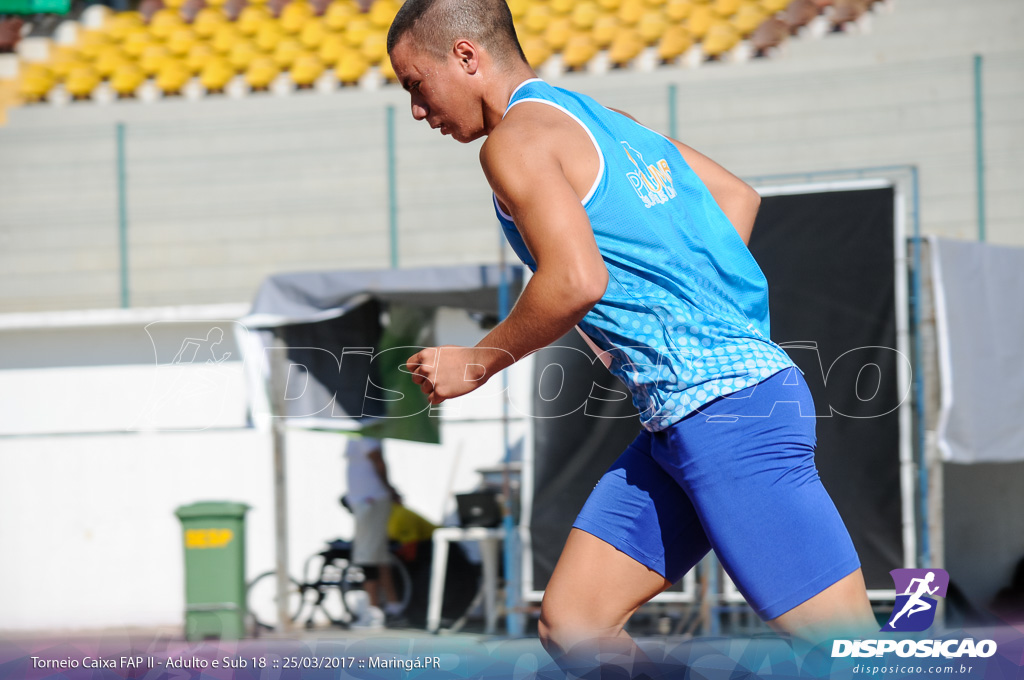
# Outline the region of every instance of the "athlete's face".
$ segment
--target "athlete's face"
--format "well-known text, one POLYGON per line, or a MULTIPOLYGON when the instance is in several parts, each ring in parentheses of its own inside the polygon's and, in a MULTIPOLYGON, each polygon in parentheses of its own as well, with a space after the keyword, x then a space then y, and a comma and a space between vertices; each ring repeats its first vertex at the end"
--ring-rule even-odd
POLYGON ((484 134, 482 115, 479 106, 473 107, 476 66, 475 55, 465 53, 465 41, 460 41, 445 58, 441 59, 416 45, 414 40, 404 36, 394 47, 390 56, 395 73, 403 87, 411 95, 411 113, 416 120, 425 120, 431 127, 464 143, 475 140, 484 134))

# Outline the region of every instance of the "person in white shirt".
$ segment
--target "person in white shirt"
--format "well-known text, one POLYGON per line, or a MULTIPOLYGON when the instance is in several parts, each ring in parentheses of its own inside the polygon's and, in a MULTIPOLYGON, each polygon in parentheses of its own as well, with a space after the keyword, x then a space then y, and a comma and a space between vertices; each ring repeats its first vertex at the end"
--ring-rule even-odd
MULTIPOLYGON (((400 610, 389 564, 388 537, 387 529, 393 503, 401 503, 401 496, 390 483, 380 440, 371 438, 350 438, 346 448, 348 490, 346 496, 346 501, 355 518, 356 527, 352 559, 353 563, 362 567, 366 578, 364 586, 371 608, 368 613, 368 619, 382 621, 384 617, 380 610, 387 614, 395 614, 400 610), (381 608, 381 594, 386 600, 381 608)), ((362 616, 357 624, 365 623, 362 616)))

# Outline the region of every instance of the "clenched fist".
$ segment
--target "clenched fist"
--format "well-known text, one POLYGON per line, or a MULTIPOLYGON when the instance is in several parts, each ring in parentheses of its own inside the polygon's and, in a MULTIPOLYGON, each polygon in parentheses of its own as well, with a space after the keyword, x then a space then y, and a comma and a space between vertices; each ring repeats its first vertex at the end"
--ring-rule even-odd
POLYGON ((424 349, 407 359, 406 367, 413 380, 427 397, 430 405, 437 405, 448 399, 464 395, 483 385, 491 375, 512 362, 510 353, 498 349, 454 346, 449 345, 424 349))

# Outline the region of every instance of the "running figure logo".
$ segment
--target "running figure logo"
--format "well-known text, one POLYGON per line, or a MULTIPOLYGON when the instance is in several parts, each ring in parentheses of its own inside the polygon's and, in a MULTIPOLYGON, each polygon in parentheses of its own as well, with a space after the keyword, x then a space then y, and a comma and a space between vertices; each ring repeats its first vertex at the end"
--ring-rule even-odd
POLYGON ((946 597, 949 580, 948 572, 941 569, 895 569, 890 572, 893 578, 897 594, 892 616, 881 631, 921 632, 925 630, 934 623, 936 602, 931 596, 946 597))

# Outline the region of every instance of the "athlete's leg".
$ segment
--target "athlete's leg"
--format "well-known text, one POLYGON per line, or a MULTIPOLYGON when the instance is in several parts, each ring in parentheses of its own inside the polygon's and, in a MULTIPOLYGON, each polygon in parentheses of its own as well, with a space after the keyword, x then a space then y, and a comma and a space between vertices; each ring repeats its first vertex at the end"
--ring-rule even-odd
POLYGON ((672 584, 664 577, 600 539, 575 527, 571 531, 545 592, 539 626, 540 640, 552 656, 558 657, 568 652, 581 643, 599 639, 603 640, 622 639, 624 651, 632 646, 623 626, 640 606, 672 584))
POLYGON ((622 628, 637 608, 682 576, 707 553, 710 546, 690 501, 671 477, 650 457, 651 435, 643 432, 601 478, 577 519, 545 591, 539 631, 542 643, 563 667, 596 665, 596 654, 618 653, 637 669, 637 648, 622 628))
POLYGON ((859 637, 877 632, 878 625, 871 608, 861 570, 857 569, 811 598, 768 622, 774 629, 792 634, 813 642, 843 637, 859 637))
POLYGON ((847 530, 819 478, 814 464, 815 430, 813 400, 796 368, 775 375, 755 387, 715 401, 655 436, 654 457, 686 491, 725 570, 760 616, 778 629, 812 640, 851 629, 858 633, 877 628, 871 612, 858 559, 847 530))

